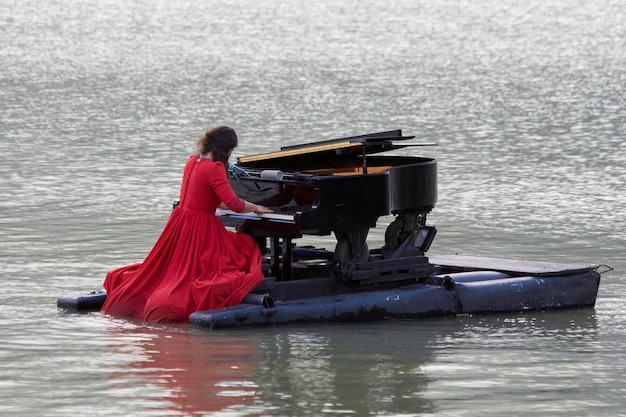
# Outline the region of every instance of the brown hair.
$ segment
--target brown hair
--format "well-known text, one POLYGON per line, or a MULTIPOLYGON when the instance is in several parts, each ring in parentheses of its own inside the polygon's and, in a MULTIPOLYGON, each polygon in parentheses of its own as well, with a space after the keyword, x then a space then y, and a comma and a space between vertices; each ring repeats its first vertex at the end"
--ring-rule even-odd
POLYGON ((208 152, 212 152, 213 160, 221 162, 225 165, 226 169, 228 169, 228 152, 237 146, 238 142, 237 136, 235 132, 232 128, 225 126, 219 126, 207 130, 204 135, 199 138, 197 144, 199 154, 204 154, 208 152))

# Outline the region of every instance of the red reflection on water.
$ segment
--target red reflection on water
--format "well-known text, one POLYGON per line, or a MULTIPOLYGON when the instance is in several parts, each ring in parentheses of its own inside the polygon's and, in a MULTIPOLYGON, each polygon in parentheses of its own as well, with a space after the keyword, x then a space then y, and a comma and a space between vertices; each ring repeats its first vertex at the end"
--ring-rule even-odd
POLYGON ((261 396, 256 382, 258 364, 261 359, 258 339, 227 334, 219 336, 190 332, 188 327, 145 327, 141 327, 110 330, 111 341, 110 354, 117 360, 114 371, 109 373, 114 388, 138 402, 136 407, 143 408, 170 410, 177 415, 193 415, 231 410, 246 411, 244 415, 255 416, 249 408, 261 396), (163 394, 154 394, 155 390, 163 394))

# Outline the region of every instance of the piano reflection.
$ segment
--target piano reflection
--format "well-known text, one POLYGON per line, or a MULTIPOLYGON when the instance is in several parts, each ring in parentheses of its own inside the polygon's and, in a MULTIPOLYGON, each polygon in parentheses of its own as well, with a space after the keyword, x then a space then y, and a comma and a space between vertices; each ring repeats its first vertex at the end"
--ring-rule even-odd
POLYGON ((293 240, 306 235, 335 235, 337 242, 333 253, 314 252, 323 257, 331 258, 331 273, 340 281, 364 285, 431 275, 433 269, 424 255, 436 233, 435 227, 426 226, 426 216, 433 208, 437 199, 437 180, 436 163, 434 159, 412 156, 380 155, 385 152, 410 147, 435 145, 428 143, 410 143, 414 136, 403 136, 401 129, 356 136, 283 147, 276 152, 240 157, 230 171, 230 183, 236 194, 244 199, 273 208, 275 212, 270 214, 236 213, 219 209, 216 213, 225 224, 247 232, 256 237, 264 251, 270 255, 271 275, 281 281, 293 279, 293 240), (369 229, 375 227, 379 218, 387 215, 396 216, 385 232, 385 244, 383 248, 370 250, 367 243, 369 229))

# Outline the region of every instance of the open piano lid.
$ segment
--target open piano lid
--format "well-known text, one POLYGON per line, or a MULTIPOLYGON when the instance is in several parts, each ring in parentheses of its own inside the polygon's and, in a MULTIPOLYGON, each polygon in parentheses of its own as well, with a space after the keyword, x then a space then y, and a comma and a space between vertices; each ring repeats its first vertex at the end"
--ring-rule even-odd
POLYGON ((435 144, 418 144, 394 143, 394 141, 404 141, 415 138, 415 136, 402 136, 402 130, 394 130, 349 137, 281 147, 280 151, 255 155, 239 157, 237 162, 244 166, 270 165, 279 166, 286 162, 291 162, 305 158, 309 160, 333 159, 339 156, 346 157, 367 155, 412 146, 431 146, 435 144))

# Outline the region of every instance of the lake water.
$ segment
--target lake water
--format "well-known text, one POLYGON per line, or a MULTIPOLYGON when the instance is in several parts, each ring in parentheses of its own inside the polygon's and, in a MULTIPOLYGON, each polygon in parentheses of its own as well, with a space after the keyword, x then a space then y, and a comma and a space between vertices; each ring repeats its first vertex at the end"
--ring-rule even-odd
MULTIPOLYGON (((405 1, 99 0, 0 0, 0 327, 0 416, 179 416, 365 416, 617 416, 626 408, 626 192, 626 47, 624 0, 417 0, 405 1), (411 148, 405 153, 438 159, 440 200, 428 220, 439 232, 430 252, 610 265, 615 270, 603 274, 596 309, 355 325, 303 326, 213 333, 183 325, 158 325, 91 314, 60 314, 56 307, 56 297, 99 289, 107 270, 142 260, 160 233, 177 195, 182 168, 203 129, 220 124, 232 126, 240 135, 236 156, 277 150, 280 146, 398 128, 438 147, 411 148)), ((382 246, 385 218, 370 233, 370 247, 382 246)), ((333 239, 321 237, 315 243, 332 249, 333 239)))

